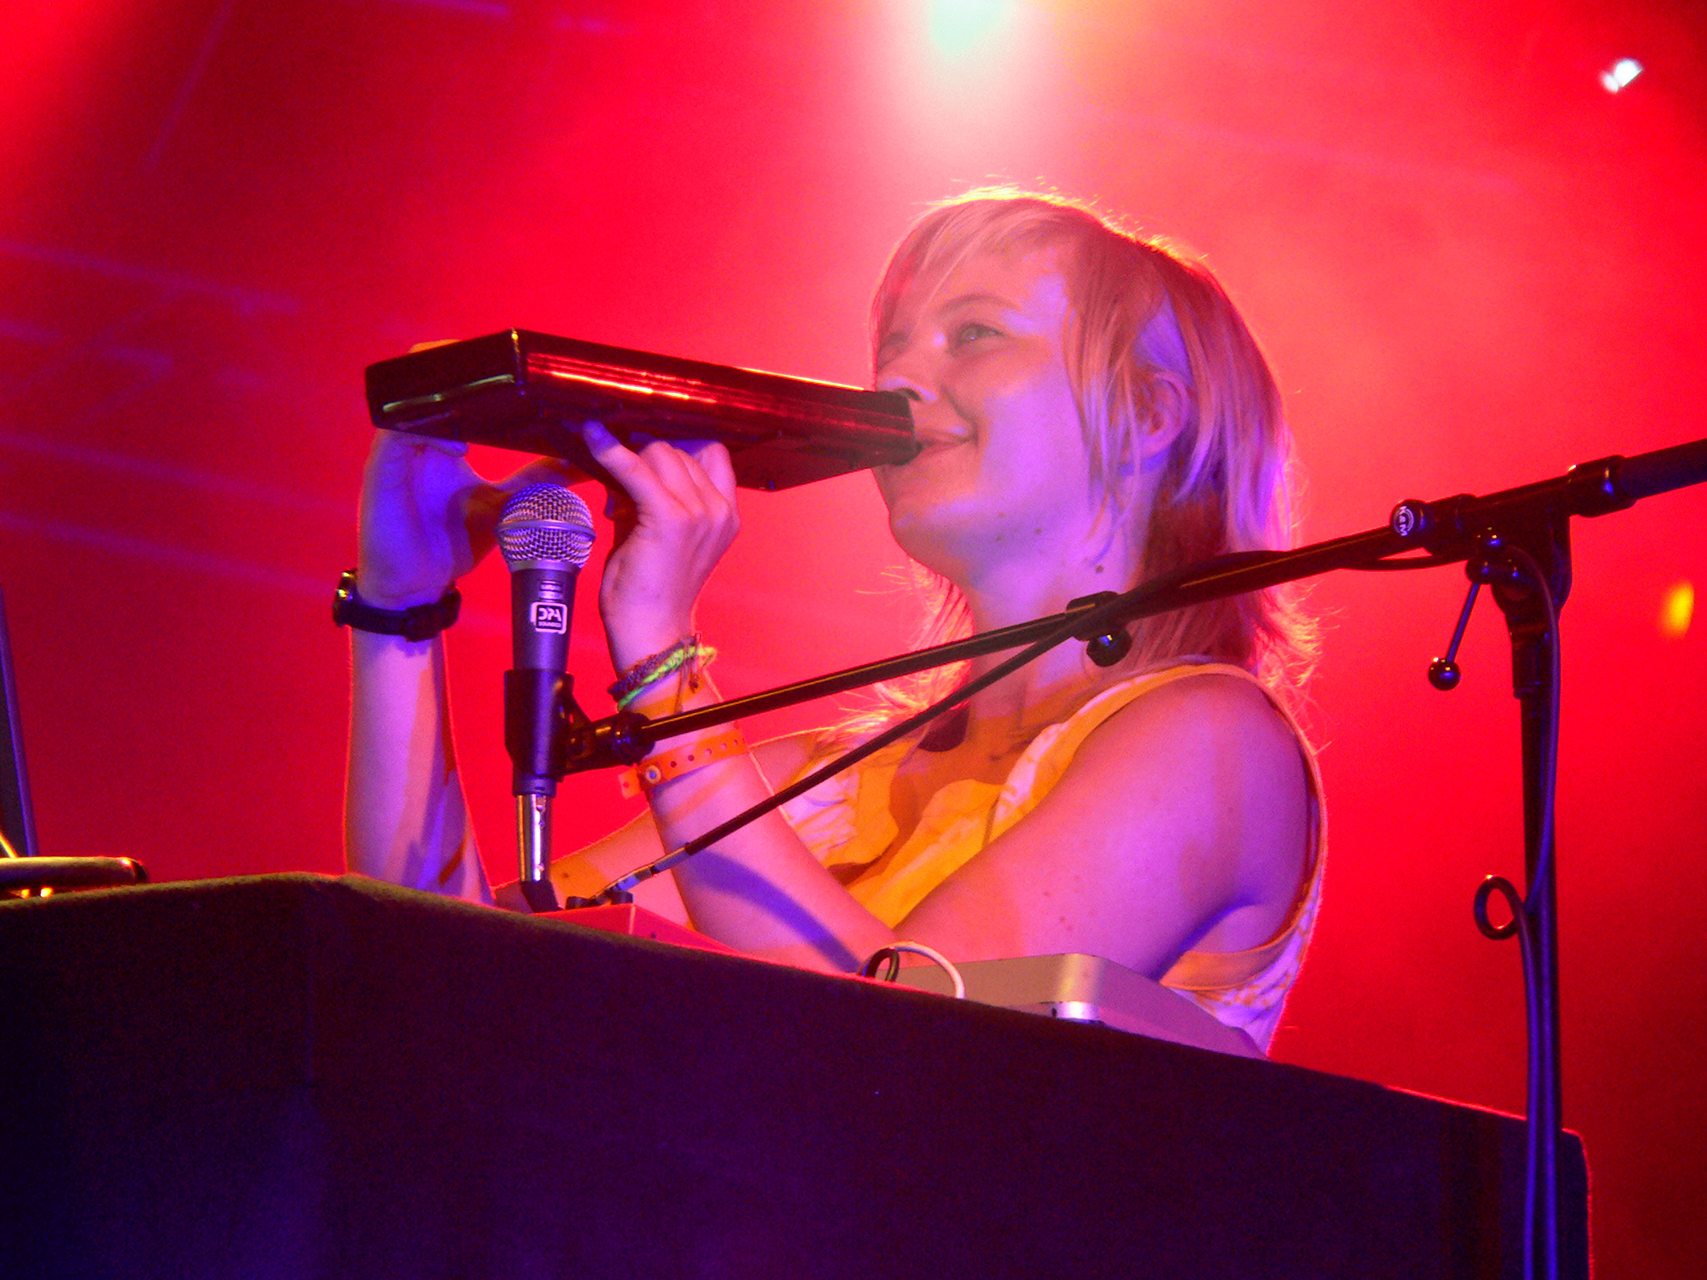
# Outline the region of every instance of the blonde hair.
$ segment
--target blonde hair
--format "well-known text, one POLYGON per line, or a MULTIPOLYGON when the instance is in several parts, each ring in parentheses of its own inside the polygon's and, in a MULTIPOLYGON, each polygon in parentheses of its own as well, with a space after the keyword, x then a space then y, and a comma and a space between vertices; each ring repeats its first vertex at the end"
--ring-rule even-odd
MULTIPOLYGON (((1165 373, 1186 388, 1185 421, 1166 458, 1142 557, 1141 579, 1154 578, 1219 554, 1290 546, 1294 536, 1294 449, 1273 375, 1249 330, 1214 275, 1157 239, 1133 235, 1070 199, 1003 188, 977 190, 936 205, 908 231, 892 256, 871 304, 873 358, 891 329, 896 306, 915 282, 939 279, 976 253, 1064 241, 1073 251, 1064 261, 1072 315, 1065 355, 1093 472, 1112 504, 1119 501, 1109 479, 1124 458, 1136 457, 1165 373)), ((1288 702, 1299 692, 1315 656, 1314 627, 1282 588, 1214 601, 1134 623, 1132 652, 1122 665, 1140 671, 1191 655, 1245 666, 1288 702)), ((921 640, 936 644, 969 632, 970 615, 954 585, 920 568, 929 613, 921 640)), ((942 671, 882 688, 889 715, 918 708, 958 683, 964 671, 942 671)))

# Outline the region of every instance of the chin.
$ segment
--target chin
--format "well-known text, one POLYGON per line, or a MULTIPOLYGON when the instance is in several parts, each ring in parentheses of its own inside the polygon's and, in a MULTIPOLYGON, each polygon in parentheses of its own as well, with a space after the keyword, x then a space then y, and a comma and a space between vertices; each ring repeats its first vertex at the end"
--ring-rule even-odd
POLYGON ((889 528, 896 542, 909 557, 931 571, 957 581, 966 559, 960 552, 970 534, 963 513, 955 511, 951 505, 941 501, 927 502, 886 492, 885 497, 889 507, 889 528))

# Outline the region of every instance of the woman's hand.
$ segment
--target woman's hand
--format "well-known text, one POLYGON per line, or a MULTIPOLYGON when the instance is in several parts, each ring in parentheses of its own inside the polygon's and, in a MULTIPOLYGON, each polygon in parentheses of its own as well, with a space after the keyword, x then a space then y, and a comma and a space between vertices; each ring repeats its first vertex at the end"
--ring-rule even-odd
POLYGON ((631 451, 597 422, 584 423, 582 435, 593 457, 618 482, 622 492, 613 491, 607 512, 616 524, 617 543, 606 562, 600 592, 600 607, 614 668, 619 672, 677 642, 692 630, 693 607, 704 583, 740 529, 734 495, 735 477, 726 447, 712 440, 674 443, 655 440, 631 451))
POLYGON ((509 494, 528 484, 552 480, 567 484, 587 478, 557 459, 538 459, 494 485, 478 475, 466 461, 467 444, 378 429, 366 464, 360 503, 357 581, 361 599, 379 608, 401 609, 436 601, 495 546, 495 525, 509 494))

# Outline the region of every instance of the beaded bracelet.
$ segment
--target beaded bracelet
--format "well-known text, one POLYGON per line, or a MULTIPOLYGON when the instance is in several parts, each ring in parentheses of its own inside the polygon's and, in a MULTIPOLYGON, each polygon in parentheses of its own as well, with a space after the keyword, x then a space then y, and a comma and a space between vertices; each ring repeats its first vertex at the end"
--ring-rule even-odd
POLYGON ((721 760, 746 753, 748 749, 738 725, 720 734, 698 738, 682 746, 645 758, 632 769, 623 771, 619 776, 619 786, 625 799, 643 793, 649 796, 652 790, 663 783, 721 760))
POLYGON ((682 670, 690 691, 698 687, 698 674, 716 658, 717 650, 701 644, 698 633, 690 633, 667 649, 642 659, 624 671, 608 690, 620 710, 625 708, 649 685, 673 671, 682 670))

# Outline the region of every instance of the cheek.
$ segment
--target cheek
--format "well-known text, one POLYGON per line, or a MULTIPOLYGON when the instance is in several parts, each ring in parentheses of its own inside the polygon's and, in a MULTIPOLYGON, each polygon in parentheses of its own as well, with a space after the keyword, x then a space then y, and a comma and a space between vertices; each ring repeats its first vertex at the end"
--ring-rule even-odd
POLYGON ((1053 460, 1055 470, 1064 467, 1080 471, 1089 467, 1084 431, 1070 384, 1064 376, 1026 380, 991 396, 985 405, 993 436, 1000 434, 1004 448, 1024 457, 1053 460))
POLYGON ((1053 380, 1041 371, 1034 360, 1007 359, 987 359, 944 376, 943 387, 948 396, 965 415, 976 418, 1025 409, 1052 389, 1053 380))

